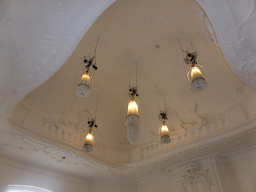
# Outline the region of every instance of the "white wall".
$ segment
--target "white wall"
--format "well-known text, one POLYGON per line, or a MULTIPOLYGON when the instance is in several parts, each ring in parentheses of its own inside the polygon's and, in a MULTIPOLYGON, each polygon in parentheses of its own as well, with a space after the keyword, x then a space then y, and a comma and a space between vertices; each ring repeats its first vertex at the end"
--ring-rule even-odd
POLYGON ((121 192, 137 192, 137 185, 133 183, 124 181, 120 182, 116 181, 93 181, 82 178, 69 175, 61 173, 56 171, 43 168, 36 167, 30 164, 16 160, 0 155, 0 191, 5 192, 8 185, 26 185, 33 186, 46 189, 55 192, 121 192))
POLYGON ((34 186, 46 189, 55 192, 85 192, 90 191, 90 182, 83 179, 61 174, 55 171, 40 168, 21 162, 2 156, 0 156, 0 192, 4 192, 8 185, 27 185, 34 186))
POLYGON ((3 191, 9 185, 29 185, 44 188, 56 192, 85 192, 89 191, 98 192, 160 192, 186 192, 186 189, 191 188, 187 182, 187 188, 185 187, 186 176, 190 176, 188 170, 199 165, 201 168, 197 170, 208 179, 207 184, 209 192, 255 192, 256 186, 256 147, 244 150, 233 152, 225 156, 209 157, 182 164, 176 167, 170 168, 165 170, 165 173, 145 178, 142 178, 137 181, 118 180, 93 181, 60 173, 52 170, 48 170, 37 167, 2 156, 0 156, 0 191, 3 191))
POLYGON ((219 157, 217 165, 222 184, 223 188, 224 191, 241 192, 255 192, 256 190, 256 152, 255 148, 250 148, 252 149, 248 149, 234 152, 230 154, 225 158, 226 157, 219 157))

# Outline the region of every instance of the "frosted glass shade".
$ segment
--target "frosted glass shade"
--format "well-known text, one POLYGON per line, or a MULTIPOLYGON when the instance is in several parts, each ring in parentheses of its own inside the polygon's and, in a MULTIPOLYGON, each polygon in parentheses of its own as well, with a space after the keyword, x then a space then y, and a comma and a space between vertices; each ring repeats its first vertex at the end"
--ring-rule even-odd
POLYGON ((171 141, 169 134, 169 130, 167 126, 168 125, 162 124, 162 127, 160 129, 161 143, 164 144, 172 142, 171 141))
POLYGON ((206 89, 207 88, 207 84, 204 78, 196 78, 198 79, 194 79, 192 82, 192 89, 198 92, 199 92, 206 89))
POLYGON ((207 84, 204 78, 204 76, 198 67, 195 66, 191 68, 191 79, 192 89, 195 91, 199 92, 206 89, 207 88, 207 84))
POLYGON ((138 138, 139 129, 138 125, 139 127, 139 116, 137 115, 128 115, 126 118, 125 124, 127 132, 127 138, 131 145, 132 144, 133 146, 134 142, 136 142, 138 138))
POLYGON ((165 135, 161 136, 161 142, 162 144, 166 144, 171 142, 170 136, 168 135, 165 135))
POLYGON ((85 152, 89 152, 93 151, 94 137, 92 134, 92 133, 89 132, 86 136, 84 144, 83 149, 85 152))
POLYGON ((90 74, 86 72, 84 73, 83 74, 79 82, 75 93, 76 93, 77 97, 84 98, 88 97, 91 91, 90 88, 90 74))
POLYGON ((83 151, 86 152, 92 152, 93 150, 93 145, 89 144, 87 144, 85 143, 83 147, 83 151))
POLYGON ((91 91, 89 86, 87 85, 81 84, 79 85, 78 85, 75 94, 76 92, 77 97, 83 98, 87 98, 89 95, 91 91))

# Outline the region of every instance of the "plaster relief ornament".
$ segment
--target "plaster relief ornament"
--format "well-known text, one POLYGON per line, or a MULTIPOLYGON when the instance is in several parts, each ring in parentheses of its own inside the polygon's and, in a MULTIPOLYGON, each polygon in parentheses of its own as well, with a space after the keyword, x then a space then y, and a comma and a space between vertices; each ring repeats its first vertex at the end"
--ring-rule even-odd
POLYGON ((136 140, 137 142, 139 130, 139 119, 138 112, 137 97, 139 96, 137 92, 137 87, 134 87, 129 89, 129 95, 130 101, 128 106, 128 110, 126 119, 125 124, 127 132, 127 138, 130 143, 131 144, 133 145, 136 140))
MULTIPOLYGON (((83 110, 78 112, 69 111, 69 110, 61 113, 59 118, 57 119, 42 119, 43 129, 43 131, 45 131, 51 135, 52 137, 56 137, 56 136, 60 139, 64 139, 64 135, 69 135, 69 138, 72 137, 76 137, 78 141, 79 139, 83 139, 85 130, 84 127, 86 123, 84 119, 90 114, 87 110, 83 110)), ((66 139, 69 141, 71 139, 66 139)))
POLYGON ((212 180, 210 176, 209 175, 209 170, 201 170, 203 169, 199 166, 193 166, 187 170, 187 174, 185 175, 183 175, 183 182, 184 192, 216 192, 214 183, 213 185, 212 183, 212 180))

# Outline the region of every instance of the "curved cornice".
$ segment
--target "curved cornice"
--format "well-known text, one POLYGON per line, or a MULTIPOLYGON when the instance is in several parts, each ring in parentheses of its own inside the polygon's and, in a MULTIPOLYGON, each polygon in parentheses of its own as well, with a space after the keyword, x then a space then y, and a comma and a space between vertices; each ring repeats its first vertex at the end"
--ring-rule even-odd
POLYGON ((256 45, 256 41, 252 38, 246 38, 251 31, 255 31, 256 13, 256 5, 255 1, 244 1, 242 6, 230 6, 230 4, 234 4, 234 2, 229 0, 196 0, 205 12, 211 22, 217 37, 221 50, 227 61, 230 67, 238 78, 239 78, 245 83, 256 90, 256 75, 255 77, 256 69, 255 70, 256 56, 255 51, 256 45), (247 15, 244 18, 241 13, 246 10, 247 15), (251 24, 254 23, 254 25, 250 25, 250 27, 244 27, 247 25, 251 24))
MULTIPOLYGON (((10 118, 8 118, 9 123, 17 130, 36 139, 67 150, 72 151, 86 158, 91 160, 91 166, 98 166, 99 169, 108 169, 108 179, 125 179, 138 178, 150 176, 168 171, 172 168, 182 164, 216 154, 220 154, 244 148, 256 144, 255 136, 256 132, 255 128, 256 122, 255 120, 249 123, 246 123, 230 130, 224 130, 218 134, 216 134, 206 138, 202 138, 196 141, 181 145, 161 153, 153 157, 142 160, 138 162, 134 162, 129 164, 120 164, 110 163, 96 158, 84 153, 83 151, 75 148, 68 145, 62 144, 48 138, 37 135, 30 131, 23 128, 10 118)), ((99 175, 94 179, 101 179, 105 176, 103 175, 99 175)))

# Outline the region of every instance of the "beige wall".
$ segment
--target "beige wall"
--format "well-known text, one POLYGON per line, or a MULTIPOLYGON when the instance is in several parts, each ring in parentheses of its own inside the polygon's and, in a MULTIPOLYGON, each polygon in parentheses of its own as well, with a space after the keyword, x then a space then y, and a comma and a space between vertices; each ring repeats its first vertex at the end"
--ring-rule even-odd
POLYGON ((29 185, 47 189, 56 192, 85 192, 89 191, 98 192, 159 192, 186 192, 184 185, 184 176, 188 175, 188 170, 192 167, 200 164, 202 172, 210 178, 211 188, 210 192, 255 192, 256 186, 256 151, 254 147, 249 149, 233 152, 226 156, 208 157, 184 163, 182 165, 165 170, 164 174, 154 175, 146 178, 142 178, 134 182, 124 180, 118 181, 92 181, 64 174, 54 171, 32 166, 32 165, 2 156, 0 156, 0 191, 3 191, 9 185, 29 185))
MULTIPOLYGON (((212 158, 205 159, 198 161, 202 166, 203 170, 209 169, 209 175, 213 185, 215 185, 210 192, 255 192, 256 186, 256 152, 255 147, 249 149, 237 151, 224 156, 219 156, 212 158)), ((159 191, 164 192, 187 192, 182 185, 183 181, 183 175, 187 175, 185 169, 194 163, 188 163, 181 166, 172 169, 164 174, 145 179, 138 181, 138 192, 157 192, 159 191)))
POLYGON ((217 161, 218 163, 217 165, 223 188, 223 191, 242 192, 255 192, 256 186, 256 150, 252 148, 248 149, 234 152, 227 157, 228 158, 223 157, 219 157, 217 161))

